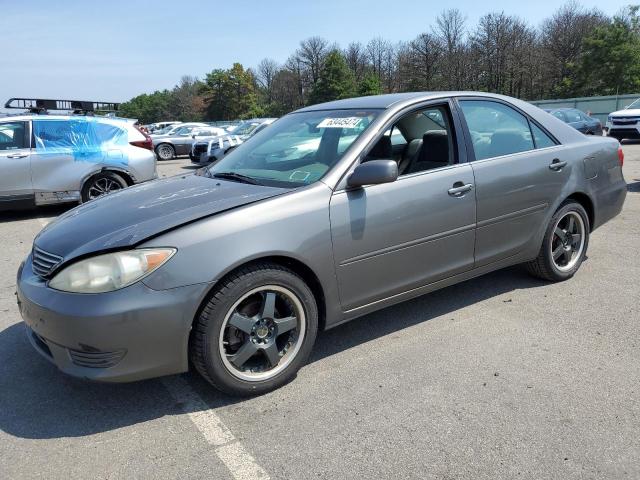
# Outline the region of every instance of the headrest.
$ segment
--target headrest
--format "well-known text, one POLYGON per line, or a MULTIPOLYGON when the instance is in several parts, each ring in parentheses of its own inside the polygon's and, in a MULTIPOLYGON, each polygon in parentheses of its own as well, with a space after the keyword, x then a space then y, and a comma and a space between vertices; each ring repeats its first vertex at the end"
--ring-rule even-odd
POLYGON ((393 154, 392 151, 392 146, 390 137, 384 134, 376 143, 367 155, 367 159, 371 160, 374 159, 392 159, 393 154))

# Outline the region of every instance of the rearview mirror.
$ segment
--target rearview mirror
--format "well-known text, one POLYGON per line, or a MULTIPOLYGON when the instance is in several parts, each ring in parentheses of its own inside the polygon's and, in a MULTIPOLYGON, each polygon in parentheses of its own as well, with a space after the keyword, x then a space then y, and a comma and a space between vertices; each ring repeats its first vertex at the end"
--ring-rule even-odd
POLYGON ((361 187, 365 185, 371 185, 394 182, 398 176, 398 168, 397 163, 393 160, 371 160, 357 166, 347 180, 348 187, 361 187))

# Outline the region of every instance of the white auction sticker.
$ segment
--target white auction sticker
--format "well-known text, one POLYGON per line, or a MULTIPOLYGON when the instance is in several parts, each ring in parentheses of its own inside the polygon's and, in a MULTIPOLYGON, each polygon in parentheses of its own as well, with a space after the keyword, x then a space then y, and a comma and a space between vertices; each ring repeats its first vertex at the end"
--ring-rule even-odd
POLYGON ((341 118, 327 118, 321 121, 317 126, 317 128, 354 128, 358 126, 362 119, 363 118, 357 117, 345 117, 341 118))

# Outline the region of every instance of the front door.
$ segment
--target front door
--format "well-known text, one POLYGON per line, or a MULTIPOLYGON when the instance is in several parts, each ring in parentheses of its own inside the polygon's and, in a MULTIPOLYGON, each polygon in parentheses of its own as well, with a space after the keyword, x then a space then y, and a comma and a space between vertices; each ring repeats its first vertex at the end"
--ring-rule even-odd
MULTIPOLYGON (((399 178, 393 183, 368 186, 359 189, 336 191, 331 199, 330 216, 334 255, 343 310, 347 311, 442 279, 473 268, 474 258, 475 200, 473 171, 469 163, 461 163, 451 115, 447 104, 425 107, 407 114, 386 129, 385 135, 401 132, 406 147, 404 157, 398 160, 402 166, 399 178)), ((394 145, 381 137, 369 150, 376 152, 376 159, 393 156, 394 145), (387 155, 383 153, 386 143, 387 155)))
POLYGON ((0 124, 0 202, 20 200, 29 200, 33 198, 30 158, 30 142, 29 123, 24 121, 5 121, 0 124))

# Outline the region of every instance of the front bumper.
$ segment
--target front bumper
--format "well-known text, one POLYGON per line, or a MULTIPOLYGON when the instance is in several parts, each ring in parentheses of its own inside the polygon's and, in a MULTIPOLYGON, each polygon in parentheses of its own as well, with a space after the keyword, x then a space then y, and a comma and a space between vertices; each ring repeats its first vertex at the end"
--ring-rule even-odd
POLYGON ((609 136, 620 139, 636 139, 640 138, 640 127, 636 125, 621 126, 619 125, 611 124, 607 132, 609 136))
POLYGON ((20 311, 26 325, 29 339, 38 352, 67 374, 92 380, 119 382, 131 381, 188 371, 188 340, 192 321, 209 285, 199 284, 160 291, 154 290, 139 282, 117 291, 101 294, 75 294, 58 291, 47 287, 46 282, 32 272, 30 255, 18 271, 17 296, 20 311))

